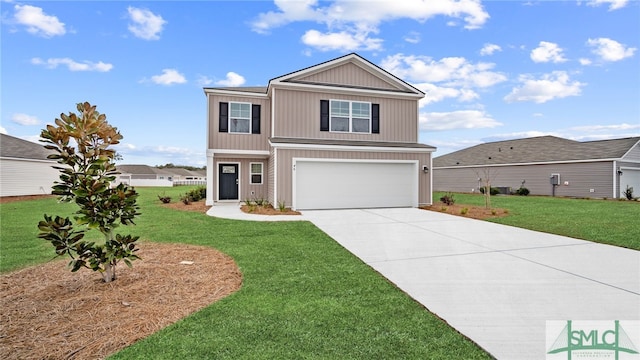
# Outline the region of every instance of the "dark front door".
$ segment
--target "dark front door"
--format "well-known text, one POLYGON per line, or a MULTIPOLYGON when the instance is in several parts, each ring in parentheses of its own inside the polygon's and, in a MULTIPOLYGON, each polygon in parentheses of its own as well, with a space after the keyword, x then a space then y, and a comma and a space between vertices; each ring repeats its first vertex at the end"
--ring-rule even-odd
POLYGON ((219 164, 219 200, 238 200, 238 164, 219 164))

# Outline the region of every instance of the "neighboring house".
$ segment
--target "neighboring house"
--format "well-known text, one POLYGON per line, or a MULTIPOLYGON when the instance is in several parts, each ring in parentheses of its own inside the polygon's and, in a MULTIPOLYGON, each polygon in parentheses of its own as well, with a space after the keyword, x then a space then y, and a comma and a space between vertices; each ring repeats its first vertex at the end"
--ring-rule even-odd
POLYGON ((492 187, 511 187, 514 191, 523 185, 534 195, 549 195, 573 197, 620 198, 627 186, 633 187, 635 196, 640 195, 640 137, 581 142, 550 136, 529 138, 485 143, 438 157, 433 160, 434 191, 476 192, 488 175, 492 187))
POLYGON ((239 201, 256 198, 266 199, 276 206, 280 204, 297 209, 412 207, 431 203, 431 157, 434 147, 418 143, 419 101, 425 94, 356 54, 345 56, 272 79, 266 87, 204 88, 208 110, 207 169, 207 205, 220 201, 239 201))
POLYGON ((117 165, 117 169, 120 173, 117 177, 116 182, 121 182, 126 183, 132 186, 161 186, 188 185, 205 185, 206 178, 204 173, 180 168, 158 168, 146 165, 117 165))
POLYGON ((41 145, 4 134, 0 134, 0 196, 13 196, 34 195, 51 194, 54 182, 59 180, 59 172, 51 167, 57 165, 55 161, 47 159, 47 156, 52 153, 41 145))

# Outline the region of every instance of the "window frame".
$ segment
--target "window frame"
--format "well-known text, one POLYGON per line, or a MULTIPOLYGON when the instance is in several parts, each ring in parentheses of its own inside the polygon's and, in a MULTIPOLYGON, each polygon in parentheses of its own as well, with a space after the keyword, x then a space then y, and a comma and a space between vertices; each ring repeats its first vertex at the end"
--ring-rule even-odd
POLYGON ((229 134, 242 134, 246 135, 248 134, 252 134, 252 113, 253 109, 252 103, 248 102, 229 101, 228 116, 228 121, 227 128, 229 134), (241 117, 232 117, 232 104, 248 105, 249 110, 249 114, 247 118, 241 117), (231 121, 235 119, 246 121, 248 122, 247 132, 232 131, 231 121))
MULTIPOLYGON (((371 102, 363 101, 348 100, 336 99, 329 99, 329 132, 340 133, 367 134, 372 134, 373 118, 373 107, 371 102), (345 102, 349 104, 348 115, 348 131, 333 130, 333 102, 345 102), (353 111, 353 103, 366 104, 368 105, 369 112, 367 120, 368 120, 368 132, 360 131, 354 131, 353 122, 354 118, 357 120, 363 120, 366 118, 359 116, 354 116, 353 111)), ((334 116, 337 118, 346 118, 343 116, 334 116)))
POLYGON ((264 163, 262 162, 250 162, 249 165, 249 183, 252 185, 261 185, 263 184, 264 176, 264 163), (253 170, 253 165, 257 165, 259 164, 260 166, 260 173, 254 173, 253 170), (253 176, 255 175, 260 175, 260 182, 254 182, 253 180, 253 176))

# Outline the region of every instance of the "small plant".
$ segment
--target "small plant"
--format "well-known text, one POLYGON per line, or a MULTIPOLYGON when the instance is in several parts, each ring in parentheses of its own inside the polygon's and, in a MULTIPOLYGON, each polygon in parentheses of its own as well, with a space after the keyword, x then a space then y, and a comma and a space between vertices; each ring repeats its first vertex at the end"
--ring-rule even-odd
POLYGON ((247 198, 247 199, 244 200, 245 205, 250 206, 254 203, 253 202, 252 200, 247 198))
POLYGON ((440 209, 441 212, 445 212, 449 209, 445 206, 442 206, 440 209))
POLYGON ((257 204, 252 202, 248 204, 247 203, 248 208, 248 212, 252 213, 253 212, 256 210, 257 206, 257 204))
POLYGON ((491 214, 495 216, 497 213, 498 212, 494 209, 492 209, 491 212, 491 214))
POLYGON ((625 196, 627 200, 634 200, 634 196, 633 195, 634 189, 628 185, 627 185, 625 190, 623 191, 623 195, 625 196))
POLYGON ((521 187, 515 191, 515 193, 516 195, 525 196, 529 195, 530 192, 529 189, 528 189, 524 187, 521 187))
POLYGON ((158 198, 162 203, 166 204, 170 203, 172 198, 168 196, 165 196, 164 193, 162 195, 158 195, 158 198))
POLYGON ((440 198, 440 201, 449 206, 454 204, 455 203, 454 194, 449 192, 440 198))
POLYGON ((181 202, 185 205, 190 205, 191 203, 191 199, 188 194, 185 194, 180 197, 181 202))
MULTIPOLYGON (((495 187, 491 187, 490 190, 490 195, 493 196, 500 194, 500 190, 499 189, 495 187)), ((484 195, 486 190, 485 187, 481 187, 480 190, 480 191, 484 195)))
POLYGON ((466 215, 468 213, 469 209, 465 207, 464 208, 460 210, 460 214, 462 215, 466 215))
POLYGON ((287 210, 286 207, 286 206, 284 201, 279 201, 278 204, 278 208, 280 212, 285 212, 287 210))

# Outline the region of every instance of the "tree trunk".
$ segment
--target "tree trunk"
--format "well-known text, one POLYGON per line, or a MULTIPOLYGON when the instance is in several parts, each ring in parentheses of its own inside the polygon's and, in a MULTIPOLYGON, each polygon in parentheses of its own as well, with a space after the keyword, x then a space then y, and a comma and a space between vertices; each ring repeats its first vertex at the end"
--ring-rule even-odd
POLYGON ((116 280, 116 271, 115 273, 116 268, 116 264, 111 262, 105 264, 105 270, 102 274, 103 280, 106 284, 114 280, 116 280))

